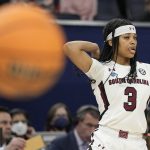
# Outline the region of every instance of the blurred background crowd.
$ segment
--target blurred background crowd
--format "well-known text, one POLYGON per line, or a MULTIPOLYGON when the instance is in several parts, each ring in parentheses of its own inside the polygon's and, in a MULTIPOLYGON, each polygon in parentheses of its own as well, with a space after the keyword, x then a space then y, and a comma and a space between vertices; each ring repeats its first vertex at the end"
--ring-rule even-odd
MULTIPOLYGON (((29 114, 24 110, 19 108, 15 108, 11 110, 6 107, 0 105, 0 147, 6 145, 6 146, 11 144, 12 139, 17 138, 22 138, 26 140, 28 140, 33 137, 37 135, 41 135, 44 143, 44 147, 41 147, 48 150, 58 150, 56 149, 65 150, 69 150, 74 148, 74 150, 83 150, 87 149, 88 143, 89 145, 91 135, 94 130, 98 127, 98 122, 100 119, 100 115, 98 109, 98 108, 93 105, 84 105, 78 108, 78 109, 75 116, 72 116, 71 112, 67 105, 63 103, 57 103, 50 107, 50 108, 47 115, 47 120, 45 120, 45 126, 43 132, 40 132, 36 131, 30 120, 30 114, 29 114)), ((7 149, 10 150, 12 149, 7 149)))
POLYGON ((127 18, 133 21, 149 21, 150 19, 149 14, 150 16, 150 0, 101 0, 75 0, 77 1, 71 0, 1 0, 0 3, 3 4, 9 2, 15 3, 16 2, 20 1, 27 2, 31 2, 38 5, 55 14, 56 18, 61 19, 66 19, 85 20, 108 20, 112 18, 117 17, 127 18))

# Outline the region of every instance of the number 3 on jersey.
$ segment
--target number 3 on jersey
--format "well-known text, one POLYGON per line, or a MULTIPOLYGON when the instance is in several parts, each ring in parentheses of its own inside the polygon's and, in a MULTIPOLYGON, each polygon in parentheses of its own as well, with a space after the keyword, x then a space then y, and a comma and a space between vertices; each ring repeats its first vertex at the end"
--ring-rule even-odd
POLYGON ((125 93, 123 94, 128 96, 128 101, 126 102, 124 102, 124 109, 127 111, 133 111, 136 107, 137 92, 135 88, 133 87, 127 87, 124 92, 125 93))

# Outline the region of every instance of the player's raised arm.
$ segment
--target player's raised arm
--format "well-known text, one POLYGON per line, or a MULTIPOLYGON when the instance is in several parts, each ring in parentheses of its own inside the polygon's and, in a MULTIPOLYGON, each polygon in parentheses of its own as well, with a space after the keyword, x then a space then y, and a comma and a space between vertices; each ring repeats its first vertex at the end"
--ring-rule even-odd
POLYGON ((97 44, 95 43, 94 43, 87 41, 70 41, 72 42, 67 42, 64 46, 63 48, 65 53, 69 58, 78 68, 84 72, 86 72, 90 69, 92 62, 92 60, 88 53, 90 53, 92 57, 98 59, 100 54, 100 50, 97 44))

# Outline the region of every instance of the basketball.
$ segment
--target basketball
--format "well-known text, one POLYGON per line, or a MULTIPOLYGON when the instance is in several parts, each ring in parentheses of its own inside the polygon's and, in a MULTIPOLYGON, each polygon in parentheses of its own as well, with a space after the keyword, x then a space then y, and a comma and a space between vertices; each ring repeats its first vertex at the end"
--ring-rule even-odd
POLYGON ((63 31, 61 27, 56 23, 55 19, 52 14, 50 14, 37 6, 34 6, 30 4, 19 3, 17 4, 9 4, 0 7, 0 96, 10 99, 14 100, 19 98, 39 96, 55 85, 64 69, 65 63, 62 48, 65 41, 65 36, 63 31))

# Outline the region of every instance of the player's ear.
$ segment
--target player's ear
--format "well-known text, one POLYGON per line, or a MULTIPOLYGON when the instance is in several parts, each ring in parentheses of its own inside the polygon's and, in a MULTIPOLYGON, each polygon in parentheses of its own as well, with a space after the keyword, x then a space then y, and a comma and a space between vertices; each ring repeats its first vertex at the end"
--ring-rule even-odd
POLYGON ((112 46, 112 40, 108 40, 109 47, 110 46, 112 46))

